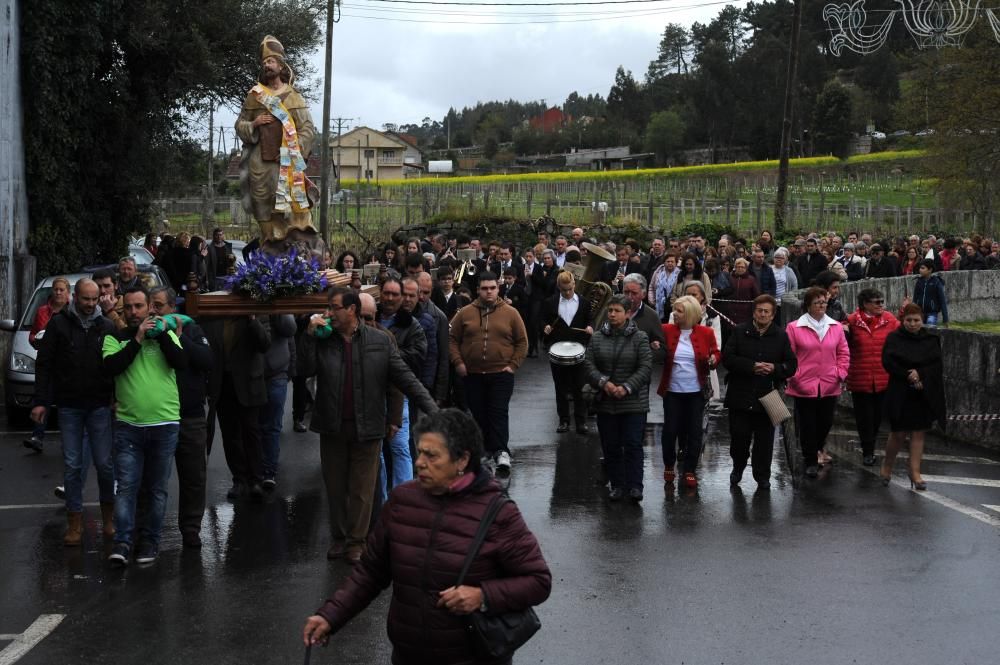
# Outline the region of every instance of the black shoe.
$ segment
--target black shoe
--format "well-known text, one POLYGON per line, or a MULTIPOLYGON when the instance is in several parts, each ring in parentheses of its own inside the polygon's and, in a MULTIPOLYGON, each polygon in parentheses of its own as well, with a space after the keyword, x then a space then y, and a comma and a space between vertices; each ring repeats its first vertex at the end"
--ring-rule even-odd
POLYGON ((762 481, 758 481, 757 488, 759 491, 764 490, 762 491, 771 490, 771 485, 769 480, 764 480, 762 481))
POLYGON ((113 548, 111 554, 108 559, 109 563, 113 566, 120 567, 124 567, 128 565, 130 552, 130 548, 128 544, 122 543, 116 543, 113 548))
POLYGON ((738 470, 734 469, 730 474, 729 479, 731 488, 738 486, 742 479, 742 470, 738 470))
POLYGON ((641 489, 637 488, 633 488, 629 490, 629 499, 634 503, 639 504, 643 499, 643 493, 641 489))
POLYGON ((579 435, 585 436, 589 434, 589 426, 584 422, 576 424, 576 433, 579 435))
POLYGON ((61 500, 65 500, 65 490, 64 486, 56 486, 53 491, 55 497, 61 500))
POLYGON ((37 453, 41 453, 43 450, 43 440, 33 436, 22 441, 24 447, 32 450, 37 453))
POLYGON ((262 484, 258 482, 256 482, 251 485, 249 492, 252 500, 257 501, 262 501, 264 497, 264 490, 262 484))
POLYGON ((184 531, 182 534, 182 541, 183 547, 191 549, 200 549, 202 546, 202 541, 198 532, 190 531, 184 531))
POLYGON ((818 466, 815 464, 805 467, 805 475, 810 478, 816 478, 818 475, 818 466))
POLYGON ((234 481, 232 487, 227 493, 227 498, 231 500, 239 499, 243 497, 246 491, 246 487, 243 483, 238 481, 234 481))
POLYGON ((146 542, 141 542, 137 549, 136 558, 136 563, 141 564, 149 564, 154 563, 158 555, 158 547, 152 543, 146 542))
POLYGON ((298 433, 304 433, 308 431, 308 430, 304 423, 300 420, 296 420, 293 424, 293 430, 298 433))
POLYGON ((869 467, 874 466, 876 460, 874 454, 867 454, 863 456, 863 465, 869 467))
POLYGON ((264 490, 270 492, 274 491, 276 487, 276 476, 269 476, 265 477, 261 484, 264 490))
POLYGON ((560 421, 560 422, 556 430, 557 433, 564 433, 568 432, 570 428, 568 421, 560 421))
POLYGON ((621 500, 624 496, 624 491, 619 488, 610 488, 608 495, 609 500, 614 502, 621 500))

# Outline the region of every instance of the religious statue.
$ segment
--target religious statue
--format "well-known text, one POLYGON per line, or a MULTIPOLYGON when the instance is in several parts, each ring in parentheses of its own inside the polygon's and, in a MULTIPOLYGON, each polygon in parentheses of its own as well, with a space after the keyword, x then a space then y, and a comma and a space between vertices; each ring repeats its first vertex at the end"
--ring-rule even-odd
POLYGON ((285 253, 294 245, 313 250, 322 250, 322 242, 312 222, 311 207, 319 199, 318 190, 306 177, 306 165, 316 134, 307 103, 294 88, 294 72, 286 61, 284 48, 275 37, 267 34, 260 46, 261 69, 258 83, 249 91, 234 128, 244 145, 240 166, 240 179, 243 208, 259 223, 261 248, 268 253, 277 254, 285 253))

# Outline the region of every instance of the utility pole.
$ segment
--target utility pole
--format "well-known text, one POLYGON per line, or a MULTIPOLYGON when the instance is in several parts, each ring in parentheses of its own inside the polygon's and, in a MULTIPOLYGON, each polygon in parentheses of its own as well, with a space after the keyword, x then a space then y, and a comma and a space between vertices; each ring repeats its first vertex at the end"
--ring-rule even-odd
POLYGON ((779 161, 779 168, 775 206, 774 233, 783 233, 786 214, 786 205, 790 149, 793 120, 793 112, 797 86, 797 72, 799 56, 799 40, 801 24, 801 10, 802 0, 793 0, 793 22, 789 50, 785 96, 784 101, 783 120, 779 161))
POLYGON ((337 117, 330 120, 337 123, 337 134, 336 157, 334 161, 335 181, 335 185, 334 192, 340 191, 341 185, 341 145, 340 138, 342 134, 343 126, 355 118, 349 118, 337 117))
POLYGON ((203 205, 202 226, 205 237, 210 237, 210 233, 214 220, 214 161, 215 157, 214 142, 214 102, 210 102, 208 134, 208 153, 207 176, 206 192, 203 201, 203 205))
POLYGON ((330 192, 329 171, 330 166, 329 143, 329 132, 331 101, 332 69, 332 34, 335 21, 335 12, 339 7, 339 0, 327 0, 325 59, 325 69, 321 148, 321 185, 320 208, 320 234, 324 242, 328 242, 328 213, 330 192))

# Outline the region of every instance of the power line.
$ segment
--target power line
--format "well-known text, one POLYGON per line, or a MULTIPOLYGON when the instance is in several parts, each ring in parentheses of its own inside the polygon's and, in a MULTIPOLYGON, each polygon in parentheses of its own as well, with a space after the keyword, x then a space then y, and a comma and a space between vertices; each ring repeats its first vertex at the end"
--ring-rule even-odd
POLYGON ((364 14, 343 13, 343 16, 362 19, 414 23, 473 25, 517 25, 575 23, 592 22, 664 15, 678 12, 683 10, 722 5, 728 5, 733 4, 731 0, 720 0, 715 2, 709 2, 675 7, 670 9, 653 11, 643 13, 619 15, 607 14, 599 17, 589 18, 568 18, 563 20, 546 19, 542 20, 506 21, 455 20, 403 18, 388 16, 375 16, 364 14))
POLYGON ((602 6, 629 4, 644 4, 668 2, 673 0, 574 0, 566 2, 526 2, 520 3, 498 2, 474 2, 450 0, 366 0, 370 2, 375 2, 399 4, 433 5, 497 7, 532 7, 536 6, 549 7, 590 5, 604 5, 602 6))

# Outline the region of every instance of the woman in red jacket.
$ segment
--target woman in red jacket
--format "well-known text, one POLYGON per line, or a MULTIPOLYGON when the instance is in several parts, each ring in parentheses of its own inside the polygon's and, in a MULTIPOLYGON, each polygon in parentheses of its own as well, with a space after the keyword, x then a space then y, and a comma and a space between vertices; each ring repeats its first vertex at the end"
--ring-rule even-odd
POLYGON ((882 364, 882 352, 887 336, 900 326, 898 319, 884 310, 884 295, 876 289, 864 289, 857 295, 858 309, 848 317, 848 342, 850 353, 850 364, 847 377, 847 385, 852 395, 853 408, 862 449, 862 461, 865 466, 873 466, 875 462, 874 449, 882 418, 883 401, 889 378, 882 364))
POLYGON ((691 296, 681 296, 673 305, 674 323, 663 324, 666 353, 658 394, 663 397, 664 419, 661 442, 665 467, 664 480, 669 483, 675 479, 675 466, 678 448, 683 451, 684 484, 692 489, 697 486, 696 470, 702 447, 702 421, 705 402, 710 395, 705 394, 709 385, 709 371, 717 366, 721 358, 714 331, 709 327, 701 325, 702 309, 698 300, 691 296))
POLYGON ((423 418, 414 429, 417 440, 416 479, 394 488, 368 541, 367 548, 344 585, 304 624, 303 639, 307 645, 323 641, 353 618, 391 584, 392 590, 387 629, 394 665, 462 665, 510 663, 510 659, 495 661, 477 659, 468 631, 470 613, 498 614, 523 610, 546 601, 551 589, 551 575, 537 542, 514 503, 508 502, 501 508, 462 586, 454 587, 484 512, 502 489, 480 462, 483 454, 482 434, 471 416, 457 409, 444 409, 423 418))
POLYGON ((804 293, 803 304, 806 313, 786 326, 786 333, 798 362, 797 372, 788 382, 786 394, 795 398, 796 421, 807 477, 814 478, 818 475, 818 466, 831 460, 824 448, 827 436, 832 427, 837 398, 842 392, 842 383, 847 377, 850 360, 850 354, 843 326, 826 314, 828 295, 823 287, 811 287, 804 293))

